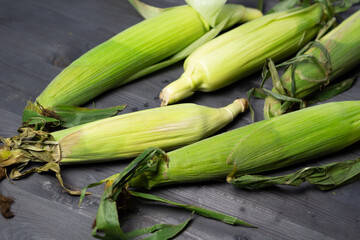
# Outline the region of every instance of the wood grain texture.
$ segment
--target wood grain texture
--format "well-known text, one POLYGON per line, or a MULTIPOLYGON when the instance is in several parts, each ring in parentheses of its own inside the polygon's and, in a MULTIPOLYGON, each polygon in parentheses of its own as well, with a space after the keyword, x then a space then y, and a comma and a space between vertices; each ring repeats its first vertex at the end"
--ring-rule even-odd
MULTIPOLYGON (((72 61, 93 47, 142 19, 125 0, 35 0, 0 0, 0 136, 7 137, 14 135, 21 122, 21 115, 27 100, 34 99, 59 72, 72 61)), ((194 217, 191 225, 176 239, 275 239, 360 239, 360 181, 332 191, 323 192, 307 184, 297 188, 279 187, 258 191, 242 190, 221 182, 201 184, 193 184, 157 189, 153 193, 178 201, 197 205, 230 214, 258 226, 258 229, 231 226, 198 216, 194 217)), ((17 199, 12 209, 16 215, 14 219, 6 220, 0 217, 0 239, 14 240, 23 239, 91 239, 91 227, 102 192, 102 187, 95 188, 92 195, 86 198, 82 205, 78 208, 78 198, 69 195, 62 190, 52 174, 36 174, 13 184, 5 180, 0 183, 1 193, 17 199)), ((98 108, 127 104, 126 113, 159 106, 160 102, 158 95, 162 88, 182 74, 182 64, 180 63, 114 90, 110 91, 93 100, 98 108)), ((125 220, 124 228, 130 230, 162 222, 178 223, 188 218, 190 213, 180 209, 142 201, 134 201, 135 212, 125 220)), ((123 162, 85 165, 63 166, 62 172, 65 182, 74 187, 80 188, 120 171, 126 166, 127 161, 123 162)), ((232 102, 236 97, 246 97, 246 91, 260 83, 260 74, 257 73, 224 89, 211 93, 198 93, 184 101, 215 107, 220 107, 232 102)), ((357 158, 360 154, 360 142, 338 153, 318 159, 310 164, 317 164, 357 158)), ((330 100, 332 101, 351 100, 359 100, 360 83, 358 80, 350 90, 330 100)), ((251 123, 250 114, 246 112, 223 131, 236 128, 251 123)), ((180 4, 181 0, 163 0, 146 2, 163 7, 180 4)), ((256 120, 262 119, 262 101, 256 99, 253 103, 256 113, 256 120)), ((305 166, 305 164, 278 171, 279 175, 305 166)), ((258 1, 245 1, 235 0, 231 2, 243 3, 255 7, 258 1)), ((266 9, 270 8, 276 1, 266 1, 266 9)), ((344 17, 360 8, 356 5, 344 17)), ((360 70, 355 70, 347 76, 358 74, 360 70)))

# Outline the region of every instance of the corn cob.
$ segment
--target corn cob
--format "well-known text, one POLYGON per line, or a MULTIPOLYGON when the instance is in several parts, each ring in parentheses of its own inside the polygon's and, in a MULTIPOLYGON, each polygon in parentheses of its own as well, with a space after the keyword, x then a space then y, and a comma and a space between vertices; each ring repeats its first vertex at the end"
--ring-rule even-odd
MULTIPOLYGON (((342 75, 354 67, 360 65, 360 11, 357 11, 338 26, 323 37, 318 42, 326 49, 329 60, 324 53, 319 47, 313 46, 304 53, 303 56, 312 56, 299 62, 294 66, 289 67, 282 76, 280 80, 286 94, 294 98, 302 99, 319 90, 335 79, 342 75), (295 91, 292 88, 292 75, 293 67, 295 67, 294 75, 295 91), (295 93, 294 97, 291 92, 295 93), (328 70, 326 65, 329 65, 328 70)), ((269 118, 280 115, 286 112, 295 103, 278 100, 271 96, 268 96, 265 101, 264 108, 264 117, 269 118)), ((274 86, 272 92, 281 94, 274 86)))
MULTIPOLYGON (((143 21, 129 28, 115 36, 86 53, 61 72, 36 99, 36 103, 46 108, 50 108, 62 105, 80 105, 87 102, 99 94, 112 88, 117 87, 135 79, 134 76, 139 77, 139 72, 154 65, 172 56, 192 44, 210 30, 211 26, 202 17, 198 12, 188 5, 184 5, 163 10, 157 15, 143 21)), ((261 16, 261 12, 246 8, 240 5, 231 5, 223 8, 223 13, 219 13, 219 20, 223 20, 227 17, 223 15, 229 14, 224 27, 261 16)))
POLYGON ((227 106, 219 109, 190 104, 182 104, 165 108, 156 108, 122 115, 97 121, 67 129, 51 133, 39 131, 34 131, 29 128, 22 128, 21 134, 12 138, 1 139, 5 146, 0 149, 0 168, 15 166, 11 172, 10 177, 15 179, 23 176, 20 172, 29 161, 44 162, 50 163, 47 167, 29 171, 39 171, 45 169, 55 169, 55 164, 83 163, 107 160, 115 160, 133 157, 152 146, 160 146, 165 149, 172 149, 195 142, 212 134, 232 121, 234 117, 247 108, 247 100, 239 99, 227 106))
POLYGON ((200 47, 187 58, 184 64, 185 71, 179 79, 170 84, 162 90, 160 96, 163 105, 171 104, 192 95, 196 91, 207 92, 217 90, 251 74, 256 71, 260 70, 266 59, 271 58, 278 60, 282 59, 296 52, 310 40, 314 38, 320 29, 325 20, 328 16, 325 12, 322 4, 318 3, 307 8, 270 14, 247 23, 222 35, 200 47))
POLYGON ((130 182, 130 187, 139 187, 152 188, 156 186, 179 183, 207 181, 228 178, 229 181, 239 175, 257 173, 279 168, 311 159, 340 150, 360 140, 360 101, 348 101, 346 102, 337 102, 320 105, 262 121, 234 130, 212 137, 168 153, 168 161, 162 160, 158 163, 156 171, 142 174, 130 182))

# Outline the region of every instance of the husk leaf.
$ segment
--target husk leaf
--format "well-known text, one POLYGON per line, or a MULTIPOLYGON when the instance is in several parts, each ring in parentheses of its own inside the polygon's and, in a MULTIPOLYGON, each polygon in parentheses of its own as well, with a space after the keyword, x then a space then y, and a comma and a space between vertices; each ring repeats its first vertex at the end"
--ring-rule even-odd
MULTIPOLYGON (((125 195, 126 189, 129 181, 141 174, 156 171, 157 169, 157 164, 161 161, 167 162, 167 154, 160 149, 156 148, 149 148, 140 155, 134 160, 121 172, 97 183, 94 183, 84 188, 83 193, 80 199, 80 204, 84 197, 84 194, 89 187, 96 186, 103 182, 107 182, 107 187, 102 196, 97 215, 96 222, 96 226, 94 229, 93 236, 97 237, 99 231, 106 235, 102 238, 109 239, 113 238, 122 239, 126 239, 126 235, 121 228, 117 211, 122 206, 117 206, 118 199, 125 195)), ((221 221, 230 224, 237 224, 252 227, 253 226, 236 218, 215 211, 209 210, 192 205, 181 204, 155 195, 144 193, 129 191, 131 196, 153 201, 160 202, 180 207, 203 216, 221 221)), ((165 225, 164 228, 159 230, 159 228, 155 226, 146 229, 156 230, 155 234, 148 239, 157 239, 156 236, 160 239, 167 239, 179 233, 186 225, 188 221, 185 222, 175 227, 170 225, 165 225)), ((135 231, 136 234, 147 234, 150 232, 143 229, 135 231)), ((133 232, 128 235, 134 235, 133 232)))
POLYGON ((360 179, 360 157, 359 159, 332 163, 324 165, 312 167, 307 167, 290 174, 284 175, 283 176, 269 177, 261 175, 245 175, 231 180, 230 183, 241 188, 264 188, 279 185, 299 186, 301 183, 307 182, 314 185, 322 190, 328 190, 336 188, 360 179))

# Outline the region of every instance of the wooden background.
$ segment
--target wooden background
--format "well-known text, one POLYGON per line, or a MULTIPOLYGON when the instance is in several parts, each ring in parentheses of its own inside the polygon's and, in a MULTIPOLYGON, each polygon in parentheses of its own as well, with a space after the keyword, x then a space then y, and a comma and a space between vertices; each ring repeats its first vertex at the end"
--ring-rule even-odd
MULTIPOLYGON (((16 0, 0 0, 0 136, 7 137, 13 136, 21 123, 21 115, 28 99, 33 100, 62 69, 82 54, 95 46, 142 19, 125 0, 16 0)), ((360 239, 360 180, 350 185, 331 191, 323 192, 307 184, 297 188, 287 187, 277 187, 259 191, 238 189, 224 182, 185 185, 159 189, 152 192, 176 201, 197 205, 230 214, 258 226, 258 230, 237 226, 231 226, 198 216, 194 217, 192 223, 177 239, 315 239, 360 239)), ((1 192, 16 199, 12 209, 16 216, 11 220, 0 219, 0 239, 16 240, 25 239, 91 239, 91 227, 102 191, 102 186, 93 190, 94 195, 87 197, 84 203, 78 208, 78 198, 69 195, 63 191, 52 174, 35 174, 26 179, 12 183, 5 181, 0 182, 1 192)), ((182 72, 182 64, 180 63, 169 68, 115 90, 109 92, 95 99, 96 106, 100 108, 123 104, 129 105, 124 113, 160 106, 158 94, 165 85, 179 77, 182 72)), ((130 230, 163 222, 176 224, 188 218, 191 214, 185 210, 139 201, 135 201, 135 212, 126 221, 123 228, 130 230)), ((62 167, 62 172, 65 182, 72 186, 80 188, 120 171, 126 166, 127 161, 122 162, 62 167)), ((220 91, 208 94, 199 93, 185 101, 216 107, 224 106, 238 97, 245 97, 245 91, 260 84, 260 73, 257 73, 220 91)), ((334 161, 353 159, 360 156, 360 142, 336 154, 311 162, 312 165, 334 161)), ((359 100, 360 83, 358 80, 350 90, 332 99, 332 101, 351 100, 359 100)), ((235 120, 225 131, 251 123, 250 114, 246 113, 235 120)), ((182 0, 170 1, 146 1, 162 7, 180 4, 182 0)), ((256 100, 254 104, 258 121, 262 119, 262 100, 256 100)), ((285 169, 276 173, 285 173, 308 165, 304 164, 285 169)), ((233 1, 255 7, 258 1, 244 1, 233 1)), ((277 1, 265 1, 267 10, 277 1)), ((343 16, 359 10, 359 6, 355 6, 343 16)), ((356 70, 344 77, 356 75, 360 71, 356 70)))

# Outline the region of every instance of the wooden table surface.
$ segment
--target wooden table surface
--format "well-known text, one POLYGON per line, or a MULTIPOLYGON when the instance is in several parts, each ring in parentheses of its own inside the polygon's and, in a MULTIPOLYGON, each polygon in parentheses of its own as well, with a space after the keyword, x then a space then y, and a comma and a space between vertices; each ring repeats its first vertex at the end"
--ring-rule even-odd
MULTIPOLYGON (((85 52, 142 19, 126 0, 121 0, 50 0, 0 0, 0 136, 5 137, 13 136, 20 125, 22 112, 28 100, 33 100, 62 69, 85 52)), ((300 187, 276 187, 260 191, 238 189, 223 182, 182 185, 159 189, 152 192, 176 201, 197 205, 230 214, 257 226, 257 229, 228 225, 196 215, 190 225, 177 239, 317 239, 360 239, 360 181, 351 184, 331 191, 323 192, 308 184, 304 184, 300 187)), ((14 184, 7 181, 0 182, 0 189, 3 194, 16 199, 12 209, 16 216, 8 220, 0 217, 0 239, 12 240, 29 239, 91 239, 91 229, 103 187, 94 188, 92 196, 87 197, 82 205, 78 206, 78 197, 71 196, 62 190, 53 174, 35 174, 14 184)), ((101 108, 127 103, 126 113, 160 106, 160 101, 157 97, 162 88, 182 74, 182 62, 166 69, 109 92, 95 99, 96 107, 101 108)), ((135 200, 135 212, 125 221, 124 228, 130 230, 163 222, 176 224, 188 218, 191 214, 184 210, 135 200)), ((80 188, 120 171, 127 165, 128 161, 110 163, 68 166, 62 168, 63 180, 71 186, 80 188)), ((222 90, 207 94, 199 93, 184 101, 215 107, 220 107, 228 104, 238 97, 246 97, 246 91, 260 83, 260 72, 222 90)), ((354 159, 360 155, 360 142, 340 152, 305 164, 282 170, 276 173, 286 173, 304 166, 343 160, 354 159)), ((358 80, 351 89, 330 101, 359 100, 360 83, 358 80)), ((225 131, 251 123, 250 113, 245 113, 236 119, 225 131)), ((256 120, 262 120, 262 100, 255 100, 253 104, 256 112, 256 120)), ((183 3, 182 1, 146 1, 162 7, 183 3)), ((258 1, 233 1, 256 7, 258 1)), ((266 1, 265 9, 269 9, 276 1, 266 1)), ((342 16, 347 16, 360 8, 356 6, 342 16)), ((360 70, 355 70, 343 78, 356 75, 360 70)))

